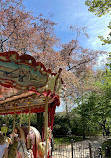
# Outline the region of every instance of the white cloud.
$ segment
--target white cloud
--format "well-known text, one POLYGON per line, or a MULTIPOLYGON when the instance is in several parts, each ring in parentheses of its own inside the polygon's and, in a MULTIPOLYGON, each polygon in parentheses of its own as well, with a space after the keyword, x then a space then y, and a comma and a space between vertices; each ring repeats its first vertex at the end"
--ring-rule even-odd
POLYGON ((107 54, 103 55, 102 54, 99 58, 97 64, 93 67, 96 69, 100 69, 105 67, 107 62, 107 59, 109 55, 107 54))

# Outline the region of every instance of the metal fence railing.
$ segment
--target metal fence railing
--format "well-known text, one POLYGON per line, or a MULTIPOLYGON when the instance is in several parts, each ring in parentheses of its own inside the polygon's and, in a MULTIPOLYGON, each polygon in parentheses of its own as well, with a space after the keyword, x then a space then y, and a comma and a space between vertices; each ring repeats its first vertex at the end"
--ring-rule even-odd
POLYGON ((101 147, 97 147, 93 145, 93 144, 88 141, 78 142, 71 141, 71 143, 69 144, 62 144, 54 145, 54 148, 52 152, 52 156, 50 157, 55 158, 102 158, 102 154, 101 147))

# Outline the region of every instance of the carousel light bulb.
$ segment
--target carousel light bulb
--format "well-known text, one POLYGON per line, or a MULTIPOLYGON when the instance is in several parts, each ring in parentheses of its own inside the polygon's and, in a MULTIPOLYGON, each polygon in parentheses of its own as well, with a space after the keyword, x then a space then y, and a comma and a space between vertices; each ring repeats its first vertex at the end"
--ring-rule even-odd
POLYGON ((48 85, 46 85, 46 88, 48 88, 48 85))
POLYGON ((41 72, 42 71, 45 69, 41 68, 41 72))

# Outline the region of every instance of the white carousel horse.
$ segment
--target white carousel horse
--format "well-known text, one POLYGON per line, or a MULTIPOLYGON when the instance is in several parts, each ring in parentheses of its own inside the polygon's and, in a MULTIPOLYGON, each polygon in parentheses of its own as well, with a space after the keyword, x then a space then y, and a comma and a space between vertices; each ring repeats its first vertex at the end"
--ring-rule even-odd
POLYGON ((33 151, 33 154, 35 158, 38 156, 37 149, 38 145, 41 140, 40 132, 34 127, 30 126, 30 130, 29 132, 29 127, 27 126, 23 127, 18 127, 16 128, 18 132, 18 135, 20 139, 21 140, 26 144, 27 148, 33 151))

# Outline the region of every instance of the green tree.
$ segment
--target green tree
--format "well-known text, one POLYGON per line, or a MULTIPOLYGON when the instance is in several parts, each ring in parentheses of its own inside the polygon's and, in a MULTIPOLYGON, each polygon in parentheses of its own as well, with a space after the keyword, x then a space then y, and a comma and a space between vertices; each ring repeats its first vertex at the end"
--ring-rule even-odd
MULTIPOLYGON (((91 12, 94 12, 96 16, 97 15, 99 17, 100 17, 108 13, 110 13, 111 16, 110 10, 111 12, 111 0, 86 0, 85 3, 89 8, 87 9, 91 12)), ((100 40, 103 41, 103 45, 106 44, 111 44, 111 32, 110 30, 109 33, 106 39, 102 36, 99 36, 100 40)), ((109 28, 111 30, 111 22, 109 22, 108 30, 109 28)))
POLYGON ((76 109, 76 113, 78 114, 79 126, 82 131, 83 138, 85 138, 86 135, 94 134, 94 135, 100 132, 103 132, 107 135, 109 129, 110 123, 109 121, 111 117, 110 114, 111 116, 111 77, 110 73, 111 73, 108 69, 107 71, 100 71, 96 72, 95 79, 94 88, 86 94, 82 95, 81 101, 79 97, 78 106, 76 109))
POLYGON ((55 116, 54 120, 54 124, 53 133, 54 137, 61 136, 65 136, 69 134, 71 134, 70 122, 70 118, 69 115, 65 114, 66 113, 60 114, 57 113, 55 116))
MULTIPOLYGON (((95 125, 98 124, 105 133, 107 136, 107 131, 109 126, 108 121, 109 117, 110 119, 111 111, 111 80, 110 82, 111 78, 110 72, 111 73, 108 69, 106 74, 106 71, 101 71, 101 75, 100 72, 96 75, 96 79, 97 77, 95 84, 95 90, 91 92, 91 93, 85 101, 85 105, 87 105, 87 113, 85 113, 83 109, 83 114, 84 113, 86 114, 88 113, 90 115, 88 115, 90 119, 91 122, 95 123, 95 125), (88 109, 89 106, 89 111, 88 109)), ((84 109, 84 106, 83 108, 84 109)), ((89 123, 90 125, 90 122, 89 123)))
POLYGON ((95 102, 96 100, 95 111, 95 115, 97 118, 95 119, 97 119, 99 124, 103 129, 107 136, 107 129, 109 125, 108 124, 108 118, 110 118, 111 112, 111 80, 110 82, 111 78, 111 74, 109 73, 111 73, 108 69, 107 71, 105 71, 101 74, 104 74, 99 78, 101 79, 96 82, 98 83, 96 83, 99 88, 97 93, 96 94, 96 98, 95 102))

